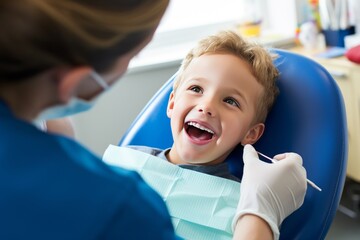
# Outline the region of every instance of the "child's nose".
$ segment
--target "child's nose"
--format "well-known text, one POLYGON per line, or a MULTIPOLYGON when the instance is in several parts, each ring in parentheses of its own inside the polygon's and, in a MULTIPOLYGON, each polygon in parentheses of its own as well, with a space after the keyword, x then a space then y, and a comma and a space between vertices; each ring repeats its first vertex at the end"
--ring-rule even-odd
POLYGON ((210 116, 213 117, 214 117, 216 112, 215 109, 214 104, 210 102, 205 102, 199 106, 198 111, 205 114, 210 116))
POLYGON ((199 112, 203 112, 205 114, 209 114, 207 115, 212 116, 212 112, 211 111, 206 109, 201 108, 200 107, 199 112))

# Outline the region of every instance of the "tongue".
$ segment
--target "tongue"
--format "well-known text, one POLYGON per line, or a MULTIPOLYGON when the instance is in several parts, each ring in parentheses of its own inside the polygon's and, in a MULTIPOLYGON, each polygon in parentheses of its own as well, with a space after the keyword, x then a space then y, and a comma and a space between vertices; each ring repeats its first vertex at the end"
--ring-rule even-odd
POLYGON ((208 140, 212 138, 212 134, 206 131, 204 131, 194 127, 189 127, 188 131, 188 135, 192 138, 200 140, 208 140))

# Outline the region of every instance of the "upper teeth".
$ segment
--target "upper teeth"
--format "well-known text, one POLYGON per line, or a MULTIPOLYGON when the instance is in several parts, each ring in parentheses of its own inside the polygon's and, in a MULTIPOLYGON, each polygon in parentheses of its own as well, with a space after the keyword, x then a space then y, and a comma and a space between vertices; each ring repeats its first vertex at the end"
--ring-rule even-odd
POLYGON ((204 131, 206 131, 212 134, 213 134, 215 133, 211 130, 203 126, 198 123, 194 122, 190 122, 187 124, 195 127, 204 131))

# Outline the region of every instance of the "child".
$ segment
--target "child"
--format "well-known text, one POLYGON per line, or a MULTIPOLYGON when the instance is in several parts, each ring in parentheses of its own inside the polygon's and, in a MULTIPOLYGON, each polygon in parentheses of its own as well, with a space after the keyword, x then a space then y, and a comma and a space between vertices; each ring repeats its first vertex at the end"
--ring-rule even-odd
MULTIPOLYGON (((106 151, 103 157, 104 161, 111 165, 132 169, 140 173, 144 180, 162 196, 168 207, 177 234, 186 239, 231 239, 233 233, 231 229, 232 221, 240 194, 240 181, 229 172, 225 159, 238 144, 246 145, 253 144, 260 138, 264 131, 264 124, 266 117, 272 106, 278 93, 275 81, 279 73, 273 62, 274 56, 263 47, 245 40, 235 33, 230 31, 225 31, 204 39, 193 49, 188 53, 181 66, 168 101, 167 114, 171 121, 171 128, 174 141, 173 145, 170 149, 162 150, 144 146, 129 146, 125 148, 110 146, 106 151)), ((276 240, 279 235, 278 224, 273 221, 268 221, 276 240)), ((285 155, 295 160, 301 162, 301 156, 292 153, 285 155)), ((254 148, 250 151, 247 145, 248 155, 256 154, 254 148)), ((283 206, 283 202, 277 198, 277 206, 283 206)))
POLYGON ((163 150, 140 146, 131 147, 167 160, 182 167, 225 178, 240 181, 236 177, 230 174, 225 159, 238 144, 253 144, 260 138, 264 131, 264 123, 267 115, 273 104, 278 93, 278 89, 275 83, 279 73, 273 62, 274 56, 263 47, 257 44, 246 41, 237 34, 230 31, 224 31, 212 36, 208 37, 199 42, 197 46, 189 52, 183 61, 174 84, 168 103, 167 114, 171 121, 171 125, 174 142, 172 148, 163 150))

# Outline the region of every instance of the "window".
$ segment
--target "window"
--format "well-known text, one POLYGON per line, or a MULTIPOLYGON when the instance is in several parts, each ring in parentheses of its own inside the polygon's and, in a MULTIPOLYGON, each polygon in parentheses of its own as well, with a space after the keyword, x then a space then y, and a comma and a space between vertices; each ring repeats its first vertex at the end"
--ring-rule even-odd
POLYGON ((295 7, 307 2, 305 0, 203 0, 171 0, 168 8, 158 28, 152 41, 130 64, 130 68, 149 65, 178 63, 185 55, 188 50, 193 47, 198 40, 204 37, 224 29, 232 29, 236 30, 236 26, 243 15, 251 11, 246 4, 254 4, 254 15, 262 17, 262 30, 261 37, 253 39, 269 45, 276 46, 293 40, 296 33, 298 9, 295 7))
POLYGON ((172 30, 196 27, 197 26, 202 26, 225 22, 236 21, 238 17, 239 11, 241 8, 241 1, 237 0, 224 0, 220 1, 216 0, 171 0, 168 9, 164 16, 158 29, 158 32, 172 31, 172 30))

